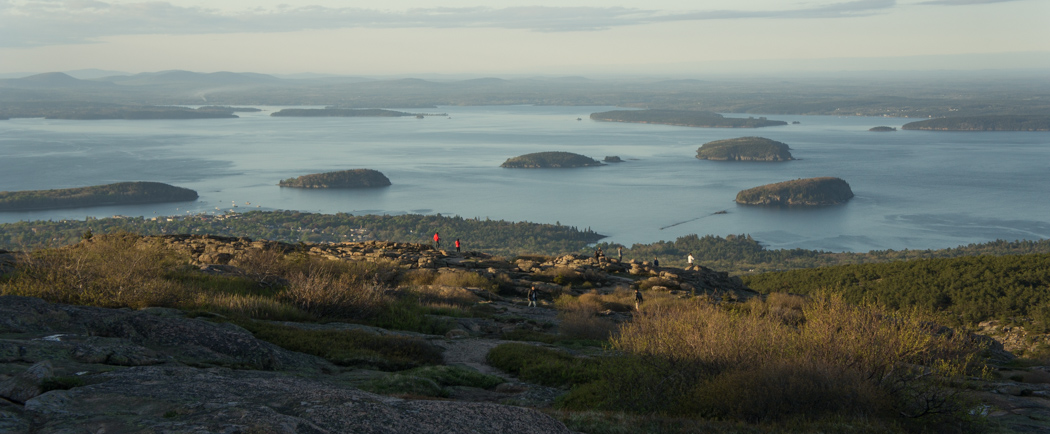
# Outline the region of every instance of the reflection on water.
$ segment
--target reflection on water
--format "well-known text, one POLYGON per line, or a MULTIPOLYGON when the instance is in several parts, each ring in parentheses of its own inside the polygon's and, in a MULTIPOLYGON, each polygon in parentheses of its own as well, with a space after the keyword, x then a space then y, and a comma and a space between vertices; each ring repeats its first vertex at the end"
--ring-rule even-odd
POLYGON ((0 214, 0 221, 67 219, 121 215, 143 216, 276 209, 363 214, 439 213, 446 215, 565 224, 594 230, 624 244, 671 240, 686 234, 749 234, 771 247, 863 251, 874 249, 939 248, 1000 239, 1038 239, 1050 237, 1050 133, 961 133, 906 131, 873 134, 866 129, 876 125, 901 126, 907 119, 767 115, 770 119, 799 120, 801 124, 752 130, 710 129, 586 121, 589 114, 610 107, 441 107, 453 118, 270 118, 272 108, 235 119, 160 121, 71 121, 20 119, 0 122, 0 190, 61 188, 141 180, 164 182, 198 190, 198 202, 0 214), (857 196, 846 205, 808 209, 762 208, 735 205, 736 192, 762 184, 817 176, 838 176, 848 181, 857 196), (778 163, 715 162, 694 159, 696 149, 705 142, 754 134, 790 144, 797 161, 778 163), (376 190, 322 190, 278 188, 277 181, 307 173, 368 167, 385 173, 394 185, 376 190), (558 170, 503 169, 498 166, 507 158, 527 153, 553 150, 575 152, 599 159, 614 155, 626 161, 601 167, 558 170))

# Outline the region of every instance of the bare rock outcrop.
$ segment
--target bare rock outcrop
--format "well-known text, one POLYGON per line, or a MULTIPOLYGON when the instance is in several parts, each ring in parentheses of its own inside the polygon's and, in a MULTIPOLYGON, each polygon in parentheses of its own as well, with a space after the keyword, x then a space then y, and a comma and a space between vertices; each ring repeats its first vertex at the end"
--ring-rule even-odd
POLYGON ((495 404, 446 401, 411 401, 377 395, 327 382, 263 372, 222 369, 197 369, 185 367, 135 367, 116 372, 99 374, 88 380, 97 383, 64 391, 53 391, 28 401, 25 406, 25 415, 34 421, 34 433, 59 434, 87 432, 159 432, 234 433, 260 432, 315 433, 329 432, 356 433, 571 433, 562 423, 536 410, 495 404))
POLYGON ((32 297, 2 296, 0 300, 0 332, 8 336, 0 341, 0 362, 36 362, 47 359, 56 363, 97 364, 116 366, 136 366, 175 363, 196 366, 234 366, 248 369, 317 372, 330 369, 330 365, 319 358, 289 351, 255 338, 251 333, 237 326, 171 315, 158 315, 156 311, 135 311, 54 304, 32 297))

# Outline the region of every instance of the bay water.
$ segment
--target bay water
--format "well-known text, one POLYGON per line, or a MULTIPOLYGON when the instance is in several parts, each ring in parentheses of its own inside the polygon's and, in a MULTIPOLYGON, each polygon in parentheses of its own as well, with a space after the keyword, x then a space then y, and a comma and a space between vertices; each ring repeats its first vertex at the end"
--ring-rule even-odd
POLYGON ((1050 132, 934 132, 924 131, 868 132, 876 125, 899 127, 913 119, 858 117, 728 114, 733 117, 761 116, 787 121, 790 125, 755 129, 716 129, 590 121, 587 115, 614 107, 484 106, 403 110, 411 112, 448 113, 444 116, 385 118, 305 118, 268 116, 283 107, 261 107, 263 112, 239 113, 240 119, 84 121, 29 119, 0 120, 0 191, 70 188, 126 181, 156 181, 197 190, 201 198, 195 202, 0 213, 0 222, 73 219, 119 215, 144 217, 282 209, 324 213, 381 214, 423 213, 560 224, 592 229, 626 245, 674 239, 685 234, 749 234, 768 247, 853 251, 880 249, 934 249, 997 240, 1050 238, 1050 132), (768 183, 821 176, 836 176, 848 181, 857 197, 842 205, 814 208, 768 208, 736 205, 733 200, 738 191, 768 183), (696 151, 704 142, 753 135, 788 143, 796 162, 723 162, 696 160, 696 151), (357 168, 377 169, 391 179, 393 186, 379 189, 323 190, 279 188, 278 181, 306 174, 357 168), (616 155, 626 161, 598 167, 570 169, 503 169, 498 166, 509 157, 541 151, 568 151, 600 159, 616 155))

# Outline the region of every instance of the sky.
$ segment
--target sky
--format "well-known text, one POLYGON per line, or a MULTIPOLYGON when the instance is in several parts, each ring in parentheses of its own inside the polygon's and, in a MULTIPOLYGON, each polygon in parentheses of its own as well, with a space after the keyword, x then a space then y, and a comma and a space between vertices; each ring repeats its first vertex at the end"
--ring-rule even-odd
POLYGON ((769 71, 1050 69, 1050 0, 425 0, 150 0, 0 0, 0 74, 98 69, 135 73, 177 69, 205 72, 225 71, 282 74, 310 73, 352 75, 468 74, 489 75, 542 74, 615 74, 692 75, 769 71))

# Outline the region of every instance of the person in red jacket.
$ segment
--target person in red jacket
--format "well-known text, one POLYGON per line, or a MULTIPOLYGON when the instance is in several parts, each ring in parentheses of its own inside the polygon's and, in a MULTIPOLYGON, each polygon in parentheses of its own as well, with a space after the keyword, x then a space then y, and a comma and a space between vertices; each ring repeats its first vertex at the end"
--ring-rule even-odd
POLYGON ((457 252, 460 252, 460 240, 457 238, 455 241, 455 247, 457 252))
POLYGON ((440 247, 440 238, 438 232, 435 232, 433 238, 435 245, 436 249, 440 247))

